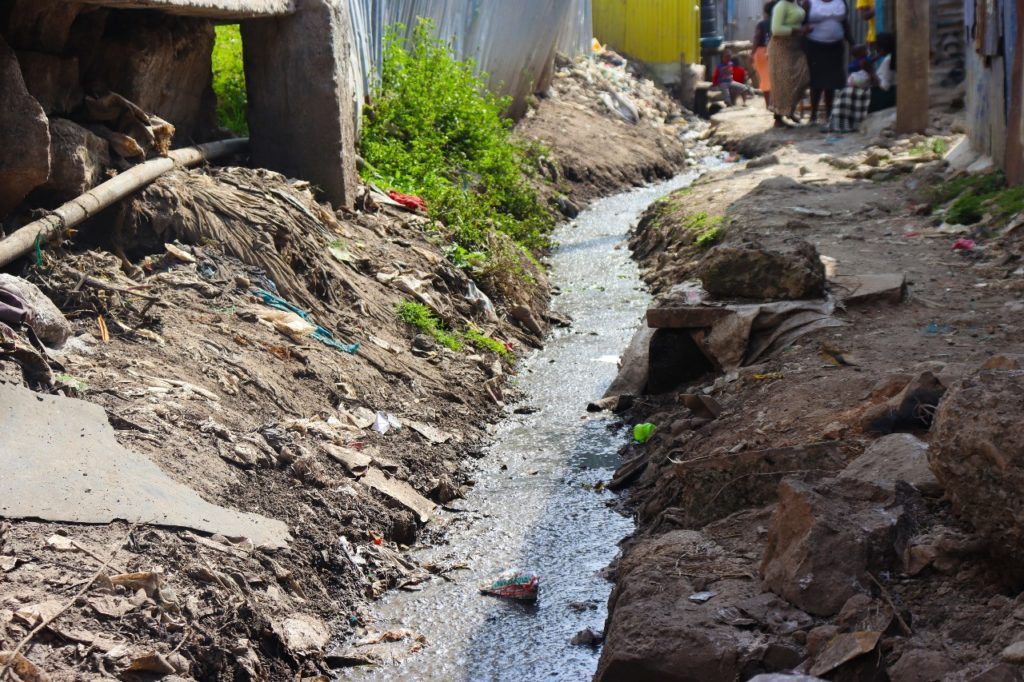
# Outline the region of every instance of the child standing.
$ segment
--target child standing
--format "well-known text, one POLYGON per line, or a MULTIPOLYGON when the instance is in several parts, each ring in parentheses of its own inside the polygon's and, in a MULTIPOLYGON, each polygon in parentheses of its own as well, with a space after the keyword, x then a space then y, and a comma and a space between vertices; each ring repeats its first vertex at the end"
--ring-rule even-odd
POLYGON ((728 106, 732 106, 736 95, 740 98, 743 105, 746 105, 746 97, 752 94, 752 90, 746 83, 746 70, 733 62, 731 52, 728 48, 722 51, 720 65, 715 69, 712 80, 712 85, 719 88, 723 95, 724 102, 728 106))

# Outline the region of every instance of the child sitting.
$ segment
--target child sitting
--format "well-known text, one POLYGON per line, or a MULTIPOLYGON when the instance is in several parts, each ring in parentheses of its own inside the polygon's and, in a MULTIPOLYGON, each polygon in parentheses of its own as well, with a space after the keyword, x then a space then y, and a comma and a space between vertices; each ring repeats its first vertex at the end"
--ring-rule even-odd
POLYGON ((742 104, 746 105, 746 97, 752 95, 754 91, 746 83, 747 78, 745 69, 733 62, 730 50, 726 49, 722 51, 720 64, 713 72, 712 85, 718 88, 723 94, 723 100, 727 106, 732 106, 734 96, 738 96, 741 100, 742 104))
POLYGON ((847 82, 848 87, 859 89, 870 89, 876 82, 876 78, 872 62, 869 56, 867 45, 858 45, 853 48, 851 52, 853 59, 848 67, 849 75, 847 82))

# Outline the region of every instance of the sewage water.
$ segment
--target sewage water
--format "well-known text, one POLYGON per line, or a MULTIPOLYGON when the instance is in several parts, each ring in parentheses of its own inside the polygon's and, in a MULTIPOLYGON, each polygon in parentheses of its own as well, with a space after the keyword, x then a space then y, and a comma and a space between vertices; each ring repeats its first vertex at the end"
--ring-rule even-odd
POLYGON ((523 404, 538 410, 528 415, 511 415, 496 428, 493 443, 476 465, 475 487, 461 504, 468 512, 444 514, 449 526, 444 544, 413 552, 418 561, 465 561, 472 569, 450 572, 451 583, 435 577, 421 592, 393 592, 374 607, 375 630, 406 628, 427 637, 423 650, 394 665, 348 672, 348 679, 519 682, 538 680, 590 681, 596 669, 599 651, 586 646, 572 646, 569 641, 583 628, 603 629, 612 585, 600 574, 618 553, 617 543, 635 529, 632 519, 613 510, 614 493, 594 491, 593 485, 609 479, 620 461, 618 451, 630 435, 611 415, 585 413, 586 403, 601 396, 616 375, 618 358, 636 329, 649 300, 625 241, 629 228, 649 204, 672 191, 692 183, 696 173, 603 199, 555 232, 558 247, 552 257, 551 280, 562 292, 553 302, 554 309, 573 315, 572 328, 556 330, 544 347, 521 363, 514 383, 526 394, 523 404), (479 585, 512 567, 541 576, 539 601, 529 606, 479 594, 479 585))

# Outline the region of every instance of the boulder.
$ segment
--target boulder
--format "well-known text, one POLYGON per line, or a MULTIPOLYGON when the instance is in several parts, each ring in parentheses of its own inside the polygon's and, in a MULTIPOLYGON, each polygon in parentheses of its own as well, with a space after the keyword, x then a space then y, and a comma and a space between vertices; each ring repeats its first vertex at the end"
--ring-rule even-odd
POLYGON ((904 653, 895 664, 888 671, 890 682, 940 682, 945 679, 947 675, 955 670, 955 665, 951 659, 943 653, 922 649, 914 649, 904 653))
MULTIPOLYGON (((722 548, 697 531, 674 531, 643 541, 627 550, 619 564, 618 579, 609 603, 610 613, 605 634, 605 642, 595 680, 599 682, 631 682, 635 680, 671 680, 679 682, 732 682, 739 677, 745 662, 754 655, 760 640, 757 633, 732 627, 717 617, 728 606, 726 581, 719 581, 713 588, 720 594, 706 603, 696 603, 688 598, 697 590, 680 565, 706 565, 726 559, 722 548)), ((734 581, 749 590, 749 581, 734 581)))
POLYGON ((932 443, 928 453, 931 468, 953 503, 954 511, 971 524, 990 545, 993 552, 1017 563, 1024 558, 1024 498, 1020 493, 1024 484, 1024 370, 979 370, 963 378, 947 394, 936 413, 932 443))
POLYGON ((0 103, 0 218, 2 218, 21 202, 32 190, 45 182, 50 172, 49 152, 50 138, 46 115, 40 105, 27 90, 16 56, 4 40, 0 38, 0 103))
POLYGON ((50 120, 51 154, 51 170, 49 178, 42 189, 65 201, 84 193, 104 180, 106 168, 110 166, 109 143, 80 125, 65 119, 55 118, 50 120))
POLYGON ((933 497, 941 496, 942 489, 930 468, 927 455, 928 444, 913 435, 900 433, 882 437, 870 445, 865 452, 854 460, 839 474, 838 478, 860 482, 868 485, 881 487, 894 492, 897 481, 904 481, 911 484, 925 495, 933 497))
POLYGON ((80 84, 79 60, 75 57, 64 57, 33 51, 18 51, 17 56, 28 91, 39 103, 47 115, 68 114, 83 102, 84 94, 80 84))
POLYGON ((31 312, 30 318, 27 322, 42 342, 51 347, 61 347, 72 332, 71 325, 59 309, 35 284, 16 276, 5 273, 0 273, 0 288, 13 292, 27 304, 31 312))
POLYGON ((5 34, 16 49, 39 50, 55 54, 62 53, 68 47, 72 26, 79 15, 88 7, 84 4, 63 0, 14 0, 10 4, 10 13, 5 34))
POLYGON ((722 299, 792 300, 819 298, 825 293, 825 269, 814 246, 803 240, 793 240, 778 248, 767 248, 755 242, 737 245, 722 245, 713 247, 698 267, 698 275, 710 296, 722 299))
POLYGON ((901 551, 896 546, 898 524, 906 522, 905 489, 898 488, 895 495, 880 487, 866 486, 858 481, 831 478, 815 486, 793 479, 786 479, 779 486, 779 502, 773 514, 761 567, 761 573, 766 587, 808 613, 825 617, 834 615, 856 594, 869 591, 871 584, 868 572, 892 570, 901 551))

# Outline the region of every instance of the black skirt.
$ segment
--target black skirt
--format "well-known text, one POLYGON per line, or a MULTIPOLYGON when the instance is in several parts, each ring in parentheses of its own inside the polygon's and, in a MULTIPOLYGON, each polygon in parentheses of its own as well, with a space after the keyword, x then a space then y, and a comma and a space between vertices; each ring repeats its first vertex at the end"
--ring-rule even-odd
POLYGON ((846 86, 847 76, 845 42, 841 40, 831 43, 822 43, 805 38, 804 47, 809 69, 811 87, 820 90, 838 90, 846 86))

